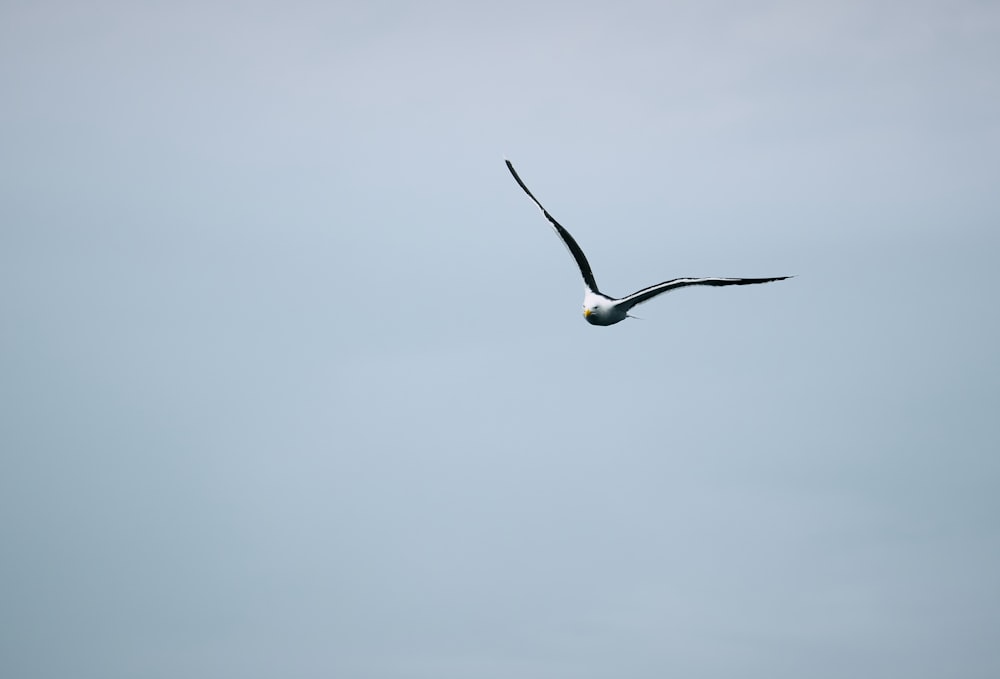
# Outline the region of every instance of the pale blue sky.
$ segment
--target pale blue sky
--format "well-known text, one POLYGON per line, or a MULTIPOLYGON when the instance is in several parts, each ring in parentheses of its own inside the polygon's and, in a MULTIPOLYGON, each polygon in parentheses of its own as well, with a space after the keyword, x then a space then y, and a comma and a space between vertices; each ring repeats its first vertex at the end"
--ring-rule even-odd
POLYGON ((735 677, 998 677, 1000 628, 1000 365, 995 273, 1000 234, 1000 4, 979 2, 373 3, 78 2, 5 2, 0 10, 0 506, 0 675, 15 677, 340 677, 363 678, 735 677), (616 296, 679 275, 798 276, 769 286, 678 290, 636 309, 642 320, 596 329, 581 318, 582 285, 572 259, 503 166, 504 156, 587 251, 602 289, 616 296))

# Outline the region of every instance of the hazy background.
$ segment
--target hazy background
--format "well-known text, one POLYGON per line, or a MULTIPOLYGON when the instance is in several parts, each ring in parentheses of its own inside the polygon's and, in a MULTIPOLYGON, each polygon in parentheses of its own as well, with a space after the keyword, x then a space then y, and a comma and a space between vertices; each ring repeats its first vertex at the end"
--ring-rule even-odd
POLYGON ((996 267, 1000 250, 1000 5, 993 2, 87 2, 3 1, 0 11, 0 673, 5 677, 336 677, 353 678, 746 677, 1000 677, 1000 321, 996 267), (570 256, 503 167, 504 155, 588 252, 601 288, 616 296, 679 275, 798 276, 769 286, 680 290, 636 309, 645 320, 596 329, 581 319, 582 283, 570 256))

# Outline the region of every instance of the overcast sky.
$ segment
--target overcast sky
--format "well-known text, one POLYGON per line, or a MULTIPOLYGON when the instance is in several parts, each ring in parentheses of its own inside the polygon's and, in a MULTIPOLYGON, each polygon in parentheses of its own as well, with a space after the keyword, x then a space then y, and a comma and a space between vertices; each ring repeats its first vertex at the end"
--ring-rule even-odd
POLYGON ((1000 677, 1000 320, 996 274, 1000 240, 1000 4, 989 2, 204 2, 5 1, 0 16, 0 675, 19 678, 340 677, 352 679, 1000 677), (502 165, 504 156, 587 252, 602 290, 616 297, 675 276, 797 276, 765 286, 681 289, 635 309, 639 319, 600 329, 581 318, 582 284, 572 258, 502 165))

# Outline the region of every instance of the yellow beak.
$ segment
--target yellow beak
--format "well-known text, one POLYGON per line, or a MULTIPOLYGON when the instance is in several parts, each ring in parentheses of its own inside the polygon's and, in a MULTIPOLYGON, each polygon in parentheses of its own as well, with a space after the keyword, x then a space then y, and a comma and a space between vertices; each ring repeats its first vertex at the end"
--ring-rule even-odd
POLYGON ((584 310, 584 314, 585 318, 590 316, 592 312, 589 308, 584 310))

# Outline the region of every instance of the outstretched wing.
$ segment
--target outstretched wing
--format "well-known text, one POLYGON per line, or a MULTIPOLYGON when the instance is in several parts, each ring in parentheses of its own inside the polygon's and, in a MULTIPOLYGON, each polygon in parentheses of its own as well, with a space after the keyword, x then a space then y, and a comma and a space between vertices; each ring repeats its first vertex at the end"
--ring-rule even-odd
POLYGON ((522 189, 540 209, 545 217, 552 225, 574 258, 579 268, 587 288, 593 292, 599 292, 590 266, 582 250, 569 232, 554 219, 534 196, 518 175, 510 161, 505 160, 507 167, 515 180, 522 189))
POLYGON ((636 305, 647 301, 660 294, 679 288, 697 285, 720 286, 757 284, 783 280, 791 277, 789 276, 781 277, 759 278, 720 278, 716 277, 702 278, 677 278, 642 289, 617 301, 617 304, 627 310, 636 305))

